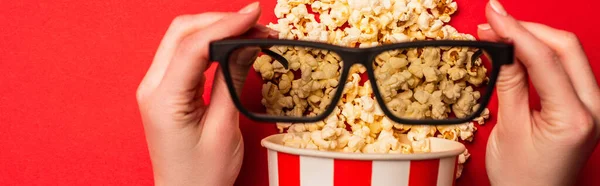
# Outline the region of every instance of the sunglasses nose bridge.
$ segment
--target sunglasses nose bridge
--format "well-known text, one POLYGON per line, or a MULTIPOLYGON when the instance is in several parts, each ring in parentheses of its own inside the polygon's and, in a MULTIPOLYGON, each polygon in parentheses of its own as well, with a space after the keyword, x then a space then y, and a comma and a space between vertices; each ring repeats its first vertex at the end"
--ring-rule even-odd
POLYGON ((354 66, 354 65, 358 64, 362 65, 366 67, 368 64, 369 56, 369 52, 365 51, 354 51, 345 54, 346 60, 349 60, 344 62, 350 66, 354 66))

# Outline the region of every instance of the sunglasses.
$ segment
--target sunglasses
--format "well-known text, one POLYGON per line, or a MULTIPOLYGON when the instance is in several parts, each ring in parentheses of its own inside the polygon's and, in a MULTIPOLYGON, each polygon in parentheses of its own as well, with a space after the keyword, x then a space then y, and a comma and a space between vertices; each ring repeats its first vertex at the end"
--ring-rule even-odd
POLYGON ((373 113, 379 117, 387 117, 394 122, 407 125, 449 125, 469 122, 480 116, 490 101, 501 66, 514 63, 513 46, 509 44, 478 41, 448 40, 422 41, 388 44, 367 48, 352 48, 311 41, 276 39, 227 39, 210 43, 210 60, 219 63, 233 101, 238 110, 249 119, 261 122, 312 123, 324 120, 340 107, 344 108, 343 114, 353 114, 359 117, 372 118, 373 113), (362 88, 356 88, 356 84, 363 84, 362 88), (364 84, 367 79, 371 87, 364 84))

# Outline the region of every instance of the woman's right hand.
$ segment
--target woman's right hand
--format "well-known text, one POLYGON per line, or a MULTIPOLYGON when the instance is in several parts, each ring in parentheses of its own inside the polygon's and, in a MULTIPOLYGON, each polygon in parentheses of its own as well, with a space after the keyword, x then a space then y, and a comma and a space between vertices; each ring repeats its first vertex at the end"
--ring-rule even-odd
POLYGON ((531 186, 574 185, 579 172, 597 145, 599 133, 598 127, 600 116, 600 91, 585 54, 577 38, 574 34, 534 23, 520 22, 511 17, 497 0, 491 0, 486 9, 486 16, 489 24, 480 25, 478 32, 480 40, 512 42, 515 46, 516 62, 502 68, 497 83, 497 91, 499 103, 498 121, 489 138, 486 153, 486 166, 491 185, 526 185, 531 186), (542 109, 538 111, 530 110, 528 76, 540 97, 542 109))
MULTIPOLYGON (((277 32, 256 23, 262 13, 258 3, 253 3, 236 12, 209 12, 191 15, 183 15, 176 18, 161 41, 151 66, 138 88, 137 98, 151 160, 156 185, 201 185, 212 186, 233 185, 242 166, 244 151, 244 145, 241 131, 239 127, 239 113, 232 101, 221 68, 218 66, 213 83, 210 104, 205 103, 203 97, 205 81, 204 73, 209 67, 209 43, 226 38, 263 38, 272 37, 277 32)), ((248 72, 251 67, 248 63, 238 63, 234 61, 230 67, 235 86, 239 89, 245 80, 244 72, 248 72)), ((258 53, 251 51, 240 50, 234 59, 244 62, 251 62, 258 53)))

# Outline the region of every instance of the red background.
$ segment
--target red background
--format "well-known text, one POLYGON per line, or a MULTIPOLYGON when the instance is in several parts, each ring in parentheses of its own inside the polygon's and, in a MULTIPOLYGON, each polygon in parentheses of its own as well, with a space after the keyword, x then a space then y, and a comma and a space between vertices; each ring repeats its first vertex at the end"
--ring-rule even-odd
MULTIPOLYGON (((250 1, 236 1, 181 0, 173 1, 112 0, 96 1, 55 0, 33 1, 0 1, 0 185, 152 185, 153 181, 148 153, 135 99, 135 91, 150 63, 161 38, 173 18, 180 14, 190 14, 208 11, 235 11, 250 1)), ((523 20, 539 22, 576 33, 581 39, 596 74, 600 74, 599 53, 592 53, 600 48, 596 30, 598 21, 594 17, 599 2, 579 0, 564 1, 534 0, 529 1, 503 0, 506 9, 516 17, 523 20)), ((266 152, 260 145, 260 139, 276 132, 274 125, 260 124, 241 118, 246 148, 244 164, 237 185, 267 185, 266 152)), ((497 100, 493 98, 490 108, 493 114, 490 122, 479 128, 474 142, 467 145, 473 155, 457 185, 488 185, 484 162, 484 154, 487 137, 495 121, 497 100)), ((485 0, 458 0, 459 11, 451 23, 461 32, 475 34, 477 24, 485 22, 484 11, 485 0)), ((597 149, 580 178, 580 185, 598 185, 600 178, 592 172, 600 171, 600 153, 597 149)), ((276 20, 272 12, 276 0, 261 1, 264 10, 261 24, 276 20)))

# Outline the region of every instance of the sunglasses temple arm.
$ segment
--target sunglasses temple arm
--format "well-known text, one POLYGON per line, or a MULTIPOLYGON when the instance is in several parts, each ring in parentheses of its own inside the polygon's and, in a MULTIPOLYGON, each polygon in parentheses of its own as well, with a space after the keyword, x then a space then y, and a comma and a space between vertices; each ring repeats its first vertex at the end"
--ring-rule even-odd
POLYGON ((479 49, 481 50, 479 50, 472 55, 471 60, 471 65, 472 65, 478 60, 476 59, 480 59, 478 58, 483 54, 483 50, 479 49))
POLYGON ((279 54, 268 49, 262 48, 261 47, 261 52, 273 58, 279 62, 281 63, 284 68, 288 69, 289 62, 284 57, 279 54))

